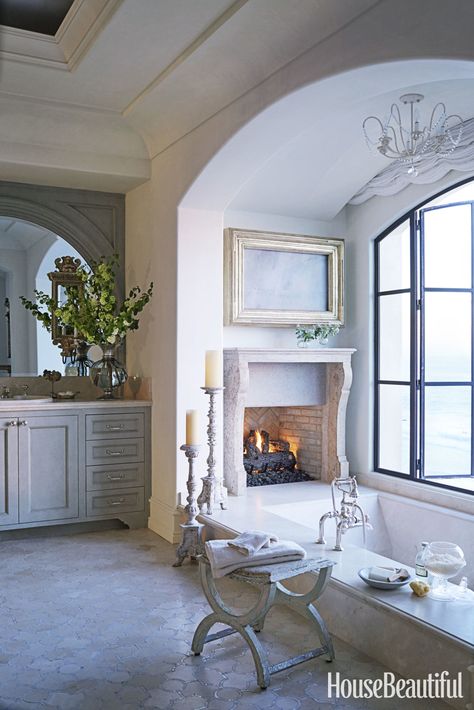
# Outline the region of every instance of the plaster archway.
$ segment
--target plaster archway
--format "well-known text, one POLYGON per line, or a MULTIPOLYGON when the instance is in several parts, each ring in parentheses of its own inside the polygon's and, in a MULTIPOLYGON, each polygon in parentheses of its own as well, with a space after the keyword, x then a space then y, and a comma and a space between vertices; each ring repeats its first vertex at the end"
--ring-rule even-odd
MULTIPOLYGON (((370 164, 363 140, 359 140, 361 117, 390 102, 400 93, 425 82, 425 91, 454 88, 453 97, 459 88, 456 74, 472 74, 468 82, 474 81, 474 65, 447 61, 420 61, 362 68, 303 88, 278 101, 245 125, 215 154, 187 191, 179 205, 178 222, 177 412, 183 412, 189 402, 190 392, 194 392, 192 406, 200 407, 205 417, 204 403, 199 404, 198 389, 202 383, 196 361, 196 353, 214 347, 219 348, 231 344, 290 347, 295 345, 294 336, 286 331, 271 329, 255 329, 249 341, 249 328, 235 329, 229 341, 223 326, 222 297, 222 236, 227 214, 240 215, 240 219, 260 219, 259 223, 231 223, 235 227, 261 228, 266 223, 269 229, 323 235, 334 234, 332 227, 337 224, 336 236, 345 236, 353 250, 357 230, 352 233, 345 220, 346 204, 354 192, 384 165, 383 159, 370 164), (334 130, 318 132, 322 141, 331 144, 338 129, 337 111, 344 111, 344 120, 355 129, 344 137, 345 142, 337 158, 340 170, 351 172, 359 161, 364 167, 355 178, 338 185, 340 172, 329 166, 328 194, 339 189, 330 212, 303 211, 304 219, 298 219, 289 199, 280 214, 245 215, 245 201, 242 197, 248 184, 257 197, 259 183, 263 188, 264 201, 268 201, 269 187, 268 180, 273 163, 286 164, 287 174, 294 174, 300 168, 301 142, 315 124, 313 107, 322 104, 326 107, 325 121, 332 121, 334 130), (286 217, 291 229, 277 229, 282 217, 286 217), (186 344, 189 340, 194 344, 192 359, 186 344), (332 90, 336 92, 336 99, 329 101, 332 90), (190 292, 188 286, 191 280, 195 288, 190 292), (387 76, 392 79, 387 87, 387 76)), ((367 303, 370 298, 370 242, 387 221, 392 221, 416 203, 438 191, 439 185, 424 185, 410 187, 394 200, 372 200, 370 205, 349 209, 360 223, 364 213, 378 213, 367 239, 362 240, 368 278, 363 295, 354 281, 350 281, 350 289, 367 303)), ((361 351, 361 380, 366 388, 370 378, 370 352, 365 342, 370 338, 370 329, 353 323, 334 345, 358 346, 361 351)), ((451 174, 442 180, 442 185, 459 182, 459 175, 451 174)), ((370 426, 367 419, 364 437, 369 447, 370 426)), ((178 477, 178 488, 183 485, 185 470, 178 477)), ((320 115, 317 123, 319 128, 324 121, 320 115)), ((277 184, 280 171, 274 171, 277 184)), ((370 466, 368 457, 364 468, 370 466)))

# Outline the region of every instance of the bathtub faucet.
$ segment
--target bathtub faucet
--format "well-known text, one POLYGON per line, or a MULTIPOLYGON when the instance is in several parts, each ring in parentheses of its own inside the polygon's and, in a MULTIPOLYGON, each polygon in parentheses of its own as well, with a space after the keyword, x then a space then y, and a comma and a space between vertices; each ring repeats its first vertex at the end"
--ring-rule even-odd
POLYGON ((357 502, 359 497, 357 483, 355 477, 335 478, 331 484, 331 490, 333 510, 326 513, 320 518, 319 525, 319 537, 316 544, 327 544, 324 535, 324 527, 326 520, 332 518, 336 519, 336 541, 333 549, 336 551, 342 551, 341 538, 350 528, 363 527, 363 534, 364 546, 366 541, 366 529, 372 529, 368 517, 357 502), (339 511, 337 508, 335 494, 336 489, 342 492, 342 498, 339 511))

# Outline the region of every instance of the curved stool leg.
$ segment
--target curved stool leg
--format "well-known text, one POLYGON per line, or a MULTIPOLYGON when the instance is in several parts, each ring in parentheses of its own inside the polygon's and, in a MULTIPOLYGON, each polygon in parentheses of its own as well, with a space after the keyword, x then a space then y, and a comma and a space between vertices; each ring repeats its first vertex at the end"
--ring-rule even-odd
POLYGON ((245 640, 250 648, 256 668, 257 676, 257 682, 260 688, 266 689, 270 683, 270 675, 267 655, 264 649, 251 626, 248 625, 239 629, 239 632, 245 640))
POLYGON ((213 625, 219 622, 217 614, 213 613, 203 619, 199 624, 194 634, 191 647, 192 650, 195 655, 200 655, 203 649, 206 639, 208 633, 213 625))
POLYGON ((328 661, 334 660, 335 654, 331 637, 323 620, 319 613, 312 604, 308 604, 305 608, 301 610, 302 615, 311 620, 316 627, 319 638, 322 646, 326 646, 328 650, 327 655, 329 656, 328 661))

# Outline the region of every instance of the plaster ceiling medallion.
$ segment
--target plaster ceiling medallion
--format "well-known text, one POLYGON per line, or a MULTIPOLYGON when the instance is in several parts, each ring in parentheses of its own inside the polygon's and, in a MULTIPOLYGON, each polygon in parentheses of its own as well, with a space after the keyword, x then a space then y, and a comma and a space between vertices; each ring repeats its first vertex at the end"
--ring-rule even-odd
POLYGON ((408 174, 416 176, 423 159, 435 155, 446 156, 453 152, 460 143, 463 131, 463 120, 458 114, 448 115, 445 104, 441 102, 437 103, 432 111, 429 124, 421 127, 418 105, 425 97, 420 93, 408 93, 400 96, 400 101, 403 105, 408 107, 409 119, 408 123, 404 125, 400 109, 396 103, 392 103, 388 117, 382 120, 375 116, 368 116, 363 122, 363 132, 369 149, 379 153, 388 159, 395 160, 406 168, 408 174))
POLYGON ((395 161, 373 178, 351 198, 349 204, 358 205, 363 203, 374 196, 390 196, 396 194, 411 184, 430 184, 438 181, 451 171, 467 172, 472 173, 474 169, 474 117, 463 122, 462 139, 457 147, 447 154, 432 152, 424 156, 422 161, 418 163, 416 171, 409 173, 404 165, 402 170, 399 162, 395 161))
MULTIPOLYGON (((17 26, 10 26, 0 23, 0 59, 45 66, 66 71, 72 71, 88 50, 99 34, 123 0, 74 0, 54 35, 33 31, 17 26)), ((5 23, 9 17, 5 15, 5 23)))

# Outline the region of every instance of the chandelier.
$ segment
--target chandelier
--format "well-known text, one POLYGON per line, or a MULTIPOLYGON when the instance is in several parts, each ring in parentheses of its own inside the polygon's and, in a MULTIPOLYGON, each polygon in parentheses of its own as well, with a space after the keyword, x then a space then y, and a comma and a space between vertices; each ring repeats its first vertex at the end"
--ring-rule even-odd
POLYGON ((363 122, 363 132, 369 149, 377 151, 389 159, 398 161, 407 166, 407 174, 417 175, 417 166, 424 156, 436 154, 443 156, 447 156, 459 145, 463 130, 463 122, 460 116, 455 114, 447 115, 445 104, 440 102, 434 108, 432 112, 429 125, 421 128, 417 110, 414 107, 423 100, 424 96, 416 93, 411 93, 400 96, 400 102, 409 108, 410 118, 409 125, 404 126, 398 105, 394 103, 391 107, 389 116, 384 122, 375 116, 368 116, 363 122))

